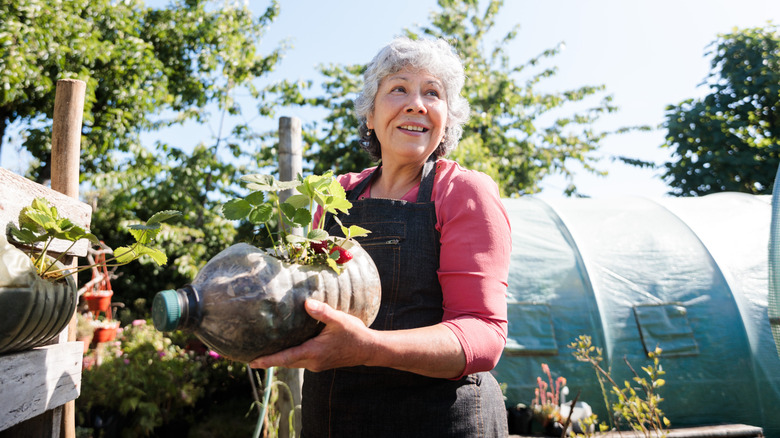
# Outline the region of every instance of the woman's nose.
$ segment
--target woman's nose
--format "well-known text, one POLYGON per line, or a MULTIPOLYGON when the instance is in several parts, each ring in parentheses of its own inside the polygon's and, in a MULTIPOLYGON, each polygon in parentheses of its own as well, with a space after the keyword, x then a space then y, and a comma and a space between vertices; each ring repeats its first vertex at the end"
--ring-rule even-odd
POLYGON ((427 110, 422 99, 422 96, 418 93, 413 93, 409 95, 410 99, 406 106, 406 113, 418 112, 422 114, 426 113, 427 110))

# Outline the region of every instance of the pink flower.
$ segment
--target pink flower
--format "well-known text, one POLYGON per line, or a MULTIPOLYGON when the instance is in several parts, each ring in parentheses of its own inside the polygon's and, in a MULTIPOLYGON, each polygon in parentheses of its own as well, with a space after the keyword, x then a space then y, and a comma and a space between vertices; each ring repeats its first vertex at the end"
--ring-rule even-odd
POLYGON ((146 320, 142 319, 137 319, 132 321, 132 325, 135 326, 141 326, 146 324, 146 320))
POLYGON ((212 350, 209 350, 207 354, 212 358, 215 359, 219 359, 220 357, 219 353, 216 352, 212 350))

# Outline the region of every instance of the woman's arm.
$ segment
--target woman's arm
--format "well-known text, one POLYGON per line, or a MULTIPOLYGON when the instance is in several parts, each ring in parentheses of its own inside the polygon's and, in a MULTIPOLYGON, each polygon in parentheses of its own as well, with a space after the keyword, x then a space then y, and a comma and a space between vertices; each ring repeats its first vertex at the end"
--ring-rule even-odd
POLYGON ((450 160, 440 160, 437 164, 437 180, 433 195, 436 203, 437 227, 440 232, 441 252, 438 275, 443 295, 443 324, 455 334, 461 344, 466 360, 466 365, 463 375, 492 369, 498 361, 505 345, 507 333, 507 310, 506 299, 509 262, 511 251, 511 234, 509 220, 500 198, 497 185, 486 174, 464 169, 450 160))
POLYGON ((287 349, 275 354, 255 359, 249 365, 253 368, 267 368, 273 366, 281 366, 291 368, 305 368, 316 372, 334 368, 361 365, 387 367, 432 377, 447 378, 455 378, 462 374, 466 364, 465 355, 460 343, 453 331, 441 324, 425 327, 405 330, 383 331, 372 330, 365 326, 361 320, 315 300, 308 299, 305 305, 307 312, 314 318, 324 323, 325 327, 319 335, 298 346, 287 349))

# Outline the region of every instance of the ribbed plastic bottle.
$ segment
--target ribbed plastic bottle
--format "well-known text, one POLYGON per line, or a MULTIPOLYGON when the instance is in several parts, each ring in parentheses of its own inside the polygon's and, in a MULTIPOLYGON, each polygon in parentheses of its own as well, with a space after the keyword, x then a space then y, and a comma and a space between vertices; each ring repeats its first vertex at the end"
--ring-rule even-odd
POLYGON ((194 333, 204 344, 221 355, 234 360, 244 362, 299 344, 319 333, 323 326, 308 315, 304 308, 304 302, 309 296, 359 318, 368 326, 375 318, 379 308, 381 289, 377 270, 370 256, 357 244, 349 249, 354 258, 344 265, 340 275, 325 266, 306 266, 284 263, 262 250, 247 244, 236 244, 222 251, 207 263, 191 283, 177 290, 165 290, 158 293, 153 300, 152 314, 154 325, 159 331, 172 331, 178 329, 194 333))

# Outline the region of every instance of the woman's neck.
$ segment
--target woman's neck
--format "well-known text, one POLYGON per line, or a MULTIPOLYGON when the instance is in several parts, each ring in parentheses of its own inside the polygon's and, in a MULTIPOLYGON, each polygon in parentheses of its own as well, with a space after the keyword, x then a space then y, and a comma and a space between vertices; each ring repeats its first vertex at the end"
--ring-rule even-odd
POLYGON ((379 173, 374 179, 371 186, 371 198, 401 199, 410 190, 420 182, 423 165, 394 166, 383 163, 379 173))

